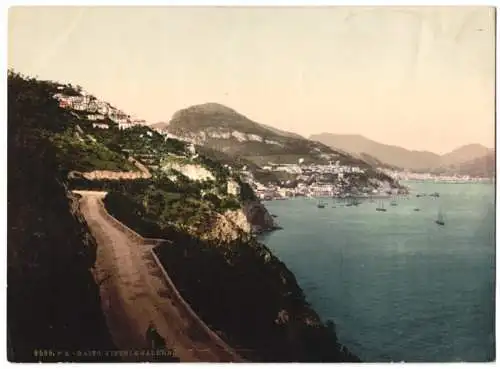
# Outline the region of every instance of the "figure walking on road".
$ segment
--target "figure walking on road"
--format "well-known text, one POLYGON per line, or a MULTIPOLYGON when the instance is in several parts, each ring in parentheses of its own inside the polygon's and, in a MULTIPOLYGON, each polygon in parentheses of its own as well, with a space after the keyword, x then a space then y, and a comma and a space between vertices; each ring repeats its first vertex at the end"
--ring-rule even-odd
POLYGON ((165 343, 165 339, 159 334, 156 328, 153 323, 154 322, 150 322, 146 332, 146 338, 148 343, 152 349, 159 349, 164 348, 166 347, 165 343))

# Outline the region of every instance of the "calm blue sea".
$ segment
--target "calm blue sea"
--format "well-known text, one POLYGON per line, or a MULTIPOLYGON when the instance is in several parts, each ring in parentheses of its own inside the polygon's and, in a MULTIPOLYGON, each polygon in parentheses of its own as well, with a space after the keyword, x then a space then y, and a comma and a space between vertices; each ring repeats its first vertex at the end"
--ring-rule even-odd
POLYGON ((374 211, 380 201, 366 202, 357 207, 341 207, 332 199, 328 199, 326 208, 318 209, 316 200, 301 198, 283 201, 265 202, 266 206, 284 229, 265 236, 261 240, 292 270, 310 302, 323 319, 333 319, 336 323, 339 340, 365 361, 376 362, 398 361, 417 362, 478 361, 494 360, 495 355, 494 331, 495 265, 495 225, 494 184, 444 184, 408 182, 413 192, 409 199, 400 199, 394 207, 385 202, 387 213, 374 211), (434 222, 441 207, 446 224, 443 228, 434 222), (440 198, 427 197, 415 198, 416 193, 440 192, 440 198), (415 206, 421 208, 419 212, 414 211, 415 206))

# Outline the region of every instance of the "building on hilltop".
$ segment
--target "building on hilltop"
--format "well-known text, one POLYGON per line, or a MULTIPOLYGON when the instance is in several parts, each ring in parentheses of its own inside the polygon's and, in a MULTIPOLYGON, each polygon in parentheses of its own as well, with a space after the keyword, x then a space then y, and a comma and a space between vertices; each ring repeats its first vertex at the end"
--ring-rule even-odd
POLYGON ((114 120, 114 121, 118 123, 118 128, 121 130, 132 128, 134 125, 133 123, 125 121, 125 122, 114 120))
POLYGON ((100 120, 104 120, 105 118, 105 116, 101 114, 88 114, 87 117, 87 119, 93 121, 100 120))
POLYGON ((109 125, 104 123, 94 123, 92 124, 94 128, 107 129, 109 129, 109 125))

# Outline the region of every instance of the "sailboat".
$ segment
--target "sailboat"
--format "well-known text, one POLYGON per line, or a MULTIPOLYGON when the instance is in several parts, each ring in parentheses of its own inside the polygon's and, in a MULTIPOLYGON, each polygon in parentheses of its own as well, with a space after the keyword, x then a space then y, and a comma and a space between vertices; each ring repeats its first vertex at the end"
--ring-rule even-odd
POLYGON ((381 202, 379 207, 376 208, 376 211, 380 211, 385 212, 388 210, 384 208, 383 202, 381 202))
POLYGON ((437 218, 435 222, 437 222, 435 223, 441 226, 444 226, 445 224, 443 215, 441 210, 441 208, 438 212, 437 218))
POLYGON ((318 208, 325 208, 325 204, 320 200, 317 205, 318 208))

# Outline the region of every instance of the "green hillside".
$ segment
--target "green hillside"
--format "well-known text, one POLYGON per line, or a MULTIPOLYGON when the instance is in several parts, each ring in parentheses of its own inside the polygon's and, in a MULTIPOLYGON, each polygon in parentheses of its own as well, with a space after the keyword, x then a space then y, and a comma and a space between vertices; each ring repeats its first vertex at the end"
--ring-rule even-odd
MULTIPOLYGON (((206 239, 207 223, 223 219, 229 211, 242 212, 245 206, 253 205, 265 210, 256 200, 252 189, 240 180, 238 173, 227 166, 256 166, 244 158, 232 159, 226 154, 205 149, 193 156, 184 142, 164 137, 144 126, 120 131, 115 125, 105 129, 94 128, 90 121, 59 107, 53 96, 59 85, 24 77, 11 72, 8 81, 9 110, 8 225, 8 304, 8 356, 10 361, 38 361, 35 349, 49 348, 71 352, 88 349, 114 349, 101 308, 99 290, 91 272, 96 256, 96 244, 77 206, 77 198, 69 192, 69 188, 107 190, 106 205, 111 213, 143 235, 169 239, 173 244, 159 247, 156 252, 184 296, 203 319, 237 349, 242 349, 248 361, 360 361, 338 342, 333 322, 322 322, 306 300, 292 273, 262 244, 231 222, 224 223, 221 232, 237 231, 237 237, 231 241, 219 238, 206 239), (72 171, 112 170, 130 170, 129 156, 133 156, 148 166, 153 174, 152 178, 129 180, 87 180, 78 176, 67 179, 72 171), (180 172, 183 165, 210 172, 214 179, 195 180, 180 172), (228 184, 232 179, 242 188, 237 195, 229 193, 228 184), (172 170, 171 163, 180 165, 172 170)), ((44 361, 86 360, 73 357, 46 357, 44 361)), ((167 356, 162 361, 176 360, 167 356)))
MULTIPOLYGON (((8 203, 7 266, 7 356, 10 361, 21 362, 55 361, 74 361, 77 350, 114 349, 102 311, 98 287, 91 272, 96 256, 96 245, 76 207, 76 199, 68 193, 65 178, 69 162, 76 159, 76 164, 83 163, 75 157, 67 158, 62 155, 59 147, 53 144, 53 138, 66 133, 75 123, 73 117, 61 110, 50 96, 56 88, 55 84, 29 79, 10 72, 8 78, 8 183, 7 187, 8 203), (69 353, 65 357, 38 356, 36 350, 44 349, 61 350, 69 353)), ((80 361, 96 359, 80 357, 80 361)))
POLYGON ((346 165, 357 165, 361 167, 370 167, 367 163, 350 155, 332 149, 322 143, 311 141, 294 134, 282 131, 260 124, 229 108, 219 104, 210 103, 197 105, 181 110, 174 114, 168 126, 168 131, 179 136, 193 139, 200 144, 225 153, 229 155, 243 158, 251 161, 260 166, 270 163, 296 163, 302 157, 305 164, 314 163, 326 163, 337 160, 346 165))

